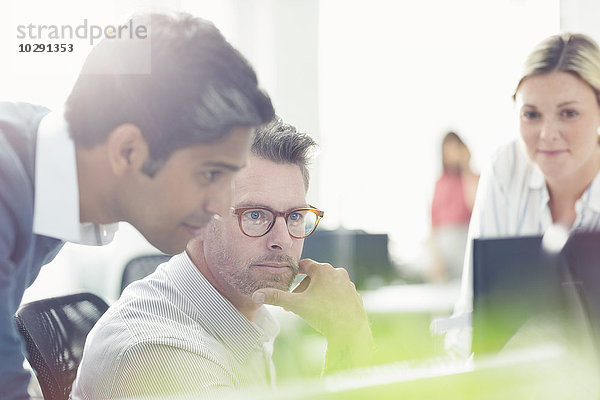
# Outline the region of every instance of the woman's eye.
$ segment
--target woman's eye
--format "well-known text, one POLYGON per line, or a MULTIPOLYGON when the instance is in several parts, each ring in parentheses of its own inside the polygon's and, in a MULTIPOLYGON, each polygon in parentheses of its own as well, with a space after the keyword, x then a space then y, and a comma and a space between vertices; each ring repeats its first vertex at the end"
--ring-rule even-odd
POLYGON ((249 217, 252 219, 256 219, 260 218, 260 212, 258 211, 252 211, 249 213, 249 217))
POLYGON ((523 111, 522 114, 523 118, 529 120, 537 118, 540 116, 539 112, 535 111, 523 111))
POLYGON ((578 112, 575 110, 563 110, 561 113, 561 115, 568 118, 572 118, 578 116, 578 112))

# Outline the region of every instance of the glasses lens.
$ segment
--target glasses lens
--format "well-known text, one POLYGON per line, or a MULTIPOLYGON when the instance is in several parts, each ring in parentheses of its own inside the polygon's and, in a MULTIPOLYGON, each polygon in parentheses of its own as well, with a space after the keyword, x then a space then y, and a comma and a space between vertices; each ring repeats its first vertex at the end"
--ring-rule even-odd
POLYGON ((252 236, 260 236, 264 234, 269 228, 273 220, 274 216, 270 211, 262 209, 251 209, 243 213, 241 217, 241 227, 245 234, 252 236))
POLYGON ((287 223, 288 229, 291 235, 297 237, 304 237, 310 234, 315 227, 317 220, 317 215, 311 211, 305 210, 298 210, 293 212, 289 215, 287 219, 287 223))

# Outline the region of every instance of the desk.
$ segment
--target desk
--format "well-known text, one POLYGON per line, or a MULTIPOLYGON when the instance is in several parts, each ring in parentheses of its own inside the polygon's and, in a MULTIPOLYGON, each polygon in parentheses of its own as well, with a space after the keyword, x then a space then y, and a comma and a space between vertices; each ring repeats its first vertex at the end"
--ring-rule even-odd
POLYGON ((244 393, 243 399, 326 399, 330 400, 379 399, 459 399, 463 400, 552 399, 598 399, 600 392, 596 371, 584 361, 573 358, 567 349, 558 344, 547 344, 508 352, 480 360, 475 365, 459 361, 436 359, 402 362, 351 371, 282 387, 274 393, 244 393))

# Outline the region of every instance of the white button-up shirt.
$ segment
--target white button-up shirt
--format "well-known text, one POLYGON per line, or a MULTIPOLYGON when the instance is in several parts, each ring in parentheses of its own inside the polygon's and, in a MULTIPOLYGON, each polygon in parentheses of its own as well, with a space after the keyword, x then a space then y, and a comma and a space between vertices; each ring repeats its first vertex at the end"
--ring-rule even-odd
POLYGON ((104 245, 111 241, 118 227, 117 223, 105 225, 100 225, 89 223, 80 223, 79 196, 75 150, 75 145, 68 132, 68 126, 62 112, 52 112, 43 117, 38 129, 35 165, 35 191, 33 229, 34 233, 70 242, 89 245, 104 245))

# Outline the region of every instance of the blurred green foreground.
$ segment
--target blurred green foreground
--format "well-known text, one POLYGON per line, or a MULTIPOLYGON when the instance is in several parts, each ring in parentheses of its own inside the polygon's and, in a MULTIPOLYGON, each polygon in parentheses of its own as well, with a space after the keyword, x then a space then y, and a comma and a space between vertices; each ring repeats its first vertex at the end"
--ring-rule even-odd
POLYGON ((452 359, 445 354, 442 336, 433 335, 430 331, 431 319, 451 313, 449 308, 444 312, 438 309, 434 311, 410 311, 368 312, 377 349, 373 361, 374 366, 345 372, 320 378, 326 342, 321 336, 293 314, 282 311, 277 315, 282 322, 281 333, 275 344, 274 359, 277 372, 278 391, 272 394, 246 394, 248 398, 304 399, 539 399, 600 399, 598 372, 595 357, 587 357, 556 340, 554 335, 540 335, 529 337, 519 346, 509 347, 500 353, 479 357, 474 360, 452 359))

